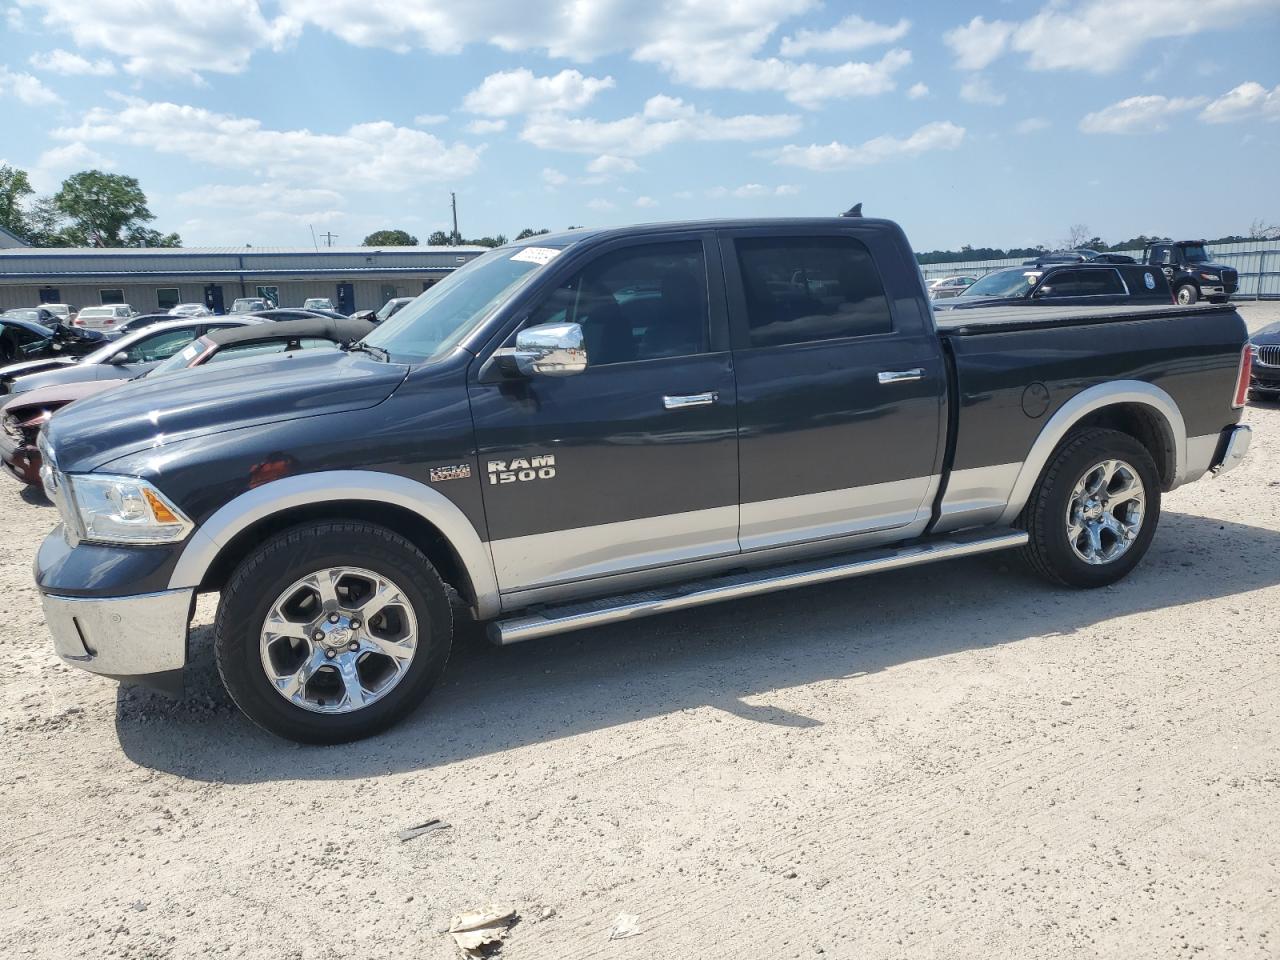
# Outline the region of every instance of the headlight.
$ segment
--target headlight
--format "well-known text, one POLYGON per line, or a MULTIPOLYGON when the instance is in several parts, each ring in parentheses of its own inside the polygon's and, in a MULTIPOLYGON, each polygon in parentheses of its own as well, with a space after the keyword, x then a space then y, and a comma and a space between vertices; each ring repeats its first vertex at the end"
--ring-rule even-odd
POLYGON ((1221 280, 1220 275, 1216 274, 1208 273, 1200 273, 1200 279, 1208 281, 1212 281, 1216 282, 1221 280))
POLYGON ((134 477, 91 474, 79 474, 66 477, 71 499, 78 517, 81 537, 87 540, 113 543, 142 544, 172 543, 184 539, 194 525, 181 511, 148 482, 134 477))

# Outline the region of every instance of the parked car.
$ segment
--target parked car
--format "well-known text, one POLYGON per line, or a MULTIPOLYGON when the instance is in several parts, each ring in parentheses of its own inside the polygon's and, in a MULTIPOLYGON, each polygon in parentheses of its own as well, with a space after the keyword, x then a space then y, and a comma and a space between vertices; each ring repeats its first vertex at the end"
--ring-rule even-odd
POLYGON ((80 310, 73 324, 87 329, 98 330, 106 330, 113 329, 138 314, 127 304, 114 304, 109 305, 86 307, 80 310))
POLYGON ((52 328, 58 325, 61 321, 58 315, 44 307, 45 306, 25 308, 15 308, 8 310, 1 314, 4 318, 20 320, 39 324, 48 328, 52 328))
POLYGON ((69 324, 73 323, 78 313, 77 308, 73 305, 62 303, 45 303, 40 305, 55 314, 61 322, 69 324))
POLYGON ((167 322, 154 324, 114 341, 108 341, 77 363, 37 372, 25 373, 12 381, 9 392, 16 394, 46 386, 93 380, 122 381, 138 376, 179 351, 193 340, 212 330, 249 323, 263 323, 255 318, 172 318, 167 322))
POLYGON ((954 276, 938 279, 930 282, 928 289, 929 295, 932 299, 943 299, 955 297, 976 281, 976 276, 954 276))
POLYGON ((1163 272, 1180 304, 1193 304, 1204 298, 1214 302, 1226 302, 1238 288, 1238 272, 1233 268, 1211 261, 1203 241, 1182 241, 1160 240, 1148 244, 1144 249, 1143 262, 1157 267, 1163 272))
POLYGON ((1160 271, 1138 265, 1081 263, 1047 264, 1032 268, 1016 267, 994 271, 982 277, 956 297, 934 307, 939 310, 966 309, 980 307, 1027 305, 1050 307, 1067 304, 1118 305, 1171 304, 1173 299, 1166 280, 1160 271))
POLYGON ((1094 263, 1125 264, 1129 264, 1138 263, 1137 259, 1129 255, 1114 253, 1100 253, 1089 259, 1089 262, 1094 263))
POLYGON ((75 363, 77 359, 101 347, 105 340, 101 333, 60 325, 51 329, 35 322, 8 317, 0 317, 0 393, 7 392, 15 379, 30 372, 75 363))
POLYGON ((135 332, 145 327, 160 323, 170 322, 177 319, 172 313, 159 313, 139 314, 129 319, 115 329, 104 332, 108 339, 118 340, 129 333, 135 332))
POLYGON ((187 664, 187 626, 196 592, 220 592, 213 653, 233 702, 268 731, 306 742, 348 741, 390 726, 423 699, 446 665, 453 629, 447 582, 499 645, 719 601, 988 551, 1019 548, 1035 570, 1056 584, 1096 588, 1124 578, 1147 552, 1159 520, 1162 492, 1237 465, 1250 444, 1241 378, 1249 358, 1244 322, 1231 306, 990 310, 933 318, 911 249, 897 225, 883 219, 837 218, 668 224, 566 232, 491 250, 454 272, 346 352, 314 351, 255 365, 252 378, 231 366, 122 385, 108 404, 79 404, 54 414, 41 433, 45 486, 64 523, 39 549, 35 573, 56 650, 68 664, 111 677, 174 687, 187 664))
POLYGON ((1249 397, 1255 400, 1280 399, 1280 323, 1273 323, 1250 337, 1250 348, 1252 356, 1249 397))
POLYGON ((173 316, 182 316, 191 317, 208 316, 212 315, 212 311, 203 303, 182 303, 171 308, 168 313, 173 316))
MULTIPOLYGON (((373 329, 373 324, 355 320, 318 317, 271 324, 237 324, 210 332, 189 343, 178 352, 141 375, 152 380, 182 370, 230 360, 291 353, 301 350, 343 346, 359 340, 373 329)), ((9 398, 0 408, 0 460, 14 477, 29 485, 38 484, 42 461, 37 444, 40 430, 54 412, 72 403, 112 390, 121 383, 117 380, 93 380, 50 385, 20 393, 9 398)))
POLYGON ((302 305, 302 309, 307 310, 321 310, 335 312, 334 304, 330 298, 307 298, 302 305))
POLYGON ((234 301, 229 313, 233 315, 238 314, 255 312, 273 308, 273 304, 266 300, 261 298, 239 298, 234 301))

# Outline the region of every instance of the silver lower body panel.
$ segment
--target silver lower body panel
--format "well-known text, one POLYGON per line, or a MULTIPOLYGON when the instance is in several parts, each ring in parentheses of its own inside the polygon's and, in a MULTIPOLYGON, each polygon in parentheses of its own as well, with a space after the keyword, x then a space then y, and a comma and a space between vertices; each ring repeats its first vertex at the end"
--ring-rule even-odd
POLYGON ((927 563, 1022 546, 1028 540, 1025 531, 1004 529, 995 531, 977 531, 881 549, 729 575, 669 587, 547 609, 493 623, 489 628, 490 640, 501 645, 733 599, 739 599, 802 586, 823 583, 927 563))
POLYGON ((1246 455, 1251 443, 1252 431, 1250 426, 1241 424, 1229 428, 1227 437, 1221 458, 1210 469, 1216 475, 1220 475, 1233 469, 1241 463, 1246 455))
POLYGON ((64 662, 93 673, 119 678, 167 673, 181 669, 186 665, 188 624, 194 590, 178 589, 143 595, 108 598, 79 598, 42 594, 42 601, 45 617, 53 639, 55 651, 64 662))

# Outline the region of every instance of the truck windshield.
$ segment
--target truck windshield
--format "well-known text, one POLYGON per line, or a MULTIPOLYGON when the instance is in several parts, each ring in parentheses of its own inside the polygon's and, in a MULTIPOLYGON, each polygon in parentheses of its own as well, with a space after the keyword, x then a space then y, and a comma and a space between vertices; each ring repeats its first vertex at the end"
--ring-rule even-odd
POLYGON ((428 359, 453 347, 521 286, 542 266, 562 252, 556 247, 505 247, 486 253, 434 285, 377 327, 362 342, 385 350, 395 362, 413 362, 428 359))
POLYGON ((959 295, 960 298, 1005 298, 1012 299, 1025 297, 1042 275, 1040 271, 1029 271, 1019 268, 992 272, 977 280, 959 295))
POLYGON ((1190 263, 1204 263, 1209 262, 1209 257, 1205 249, 1202 245, 1190 245, 1182 247, 1184 256, 1185 262, 1190 263))

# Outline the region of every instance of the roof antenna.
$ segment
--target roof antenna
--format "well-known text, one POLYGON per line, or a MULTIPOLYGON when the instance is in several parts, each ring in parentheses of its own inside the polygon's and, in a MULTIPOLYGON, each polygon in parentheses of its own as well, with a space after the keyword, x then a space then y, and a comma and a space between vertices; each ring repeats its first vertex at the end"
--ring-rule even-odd
POLYGON ((840 215, 843 218, 862 218, 862 202, 858 202, 848 210, 840 215))

